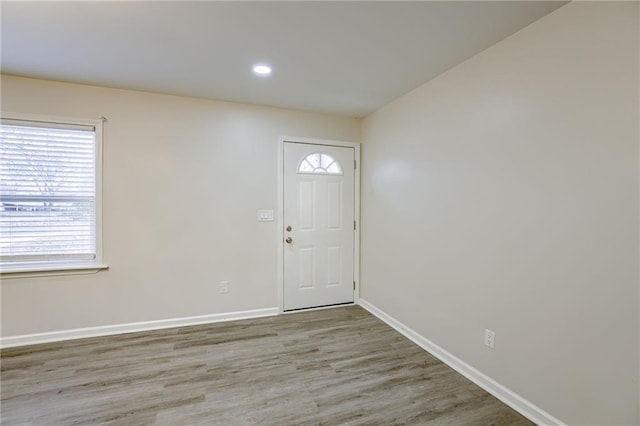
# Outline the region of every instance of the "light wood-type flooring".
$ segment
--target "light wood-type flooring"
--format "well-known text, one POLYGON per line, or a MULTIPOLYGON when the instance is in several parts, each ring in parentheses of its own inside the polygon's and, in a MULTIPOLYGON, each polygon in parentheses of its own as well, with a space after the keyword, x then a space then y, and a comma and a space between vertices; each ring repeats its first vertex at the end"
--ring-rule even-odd
POLYGON ((6 349, 1 351, 1 425, 33 424, 64 425, 110 424, 209 425, 392 425, 397 424, 444 425, 530 425, 529 421, 448 367, 360 307, 350 306, 255 319, 86 339, 6 349))

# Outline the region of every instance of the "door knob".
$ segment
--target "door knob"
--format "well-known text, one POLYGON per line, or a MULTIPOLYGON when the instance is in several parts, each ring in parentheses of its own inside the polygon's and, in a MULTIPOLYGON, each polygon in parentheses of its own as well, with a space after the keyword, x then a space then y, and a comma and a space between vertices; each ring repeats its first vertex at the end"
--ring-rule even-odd
POLYGON ((285 239, 286 243, 291 244, 293 241, 294 240, 290 237, 288 237, 285 239))

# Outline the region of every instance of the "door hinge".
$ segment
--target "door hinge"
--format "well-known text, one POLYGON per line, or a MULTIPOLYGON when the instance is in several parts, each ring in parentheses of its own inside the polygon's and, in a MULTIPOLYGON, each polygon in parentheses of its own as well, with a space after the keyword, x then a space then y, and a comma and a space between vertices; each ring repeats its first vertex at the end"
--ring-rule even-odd
POLYGON ((353 225, 353 229, 356 230, 356 222, 354 219, 353 225))
POLYGON ((356 283, 357 282, 353 281, 353 288, 354 292, 356 288, 356 283))
POLYGON ((357 164, 357 160, 354 160, 354 170, 357 169, 357 165, 355 164, 357 164))

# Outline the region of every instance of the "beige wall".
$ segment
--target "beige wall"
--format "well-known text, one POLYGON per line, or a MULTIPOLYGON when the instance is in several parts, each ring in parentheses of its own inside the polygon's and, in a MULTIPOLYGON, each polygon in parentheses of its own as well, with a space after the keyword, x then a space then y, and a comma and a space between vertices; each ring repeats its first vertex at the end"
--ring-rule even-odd
POLYGON ((88 118, 107 117, 104 141, 104 251, 109 270, 93 275, 2 280, 2 337, 87 327, 277 307, 276 222, 257 223, 257 209, 277 209, 277 145, 279 135, 358 141, 360 136, 360 120, 272 108, 51 82, 3 76, 1 99, 3 111, 88 118), (219 280, 230 281, 230 293, 221 295, 218 290, 219 280))
POLYGON ((363 123, 362 268, 362 298, 371 303, 556 417, 572 424, 638 424, 638 406, 639 166, 638 3, 584 3, 571 3, 367 117, 363 123), (496 332, 496 350, 482 346, 485 327, 496 332))

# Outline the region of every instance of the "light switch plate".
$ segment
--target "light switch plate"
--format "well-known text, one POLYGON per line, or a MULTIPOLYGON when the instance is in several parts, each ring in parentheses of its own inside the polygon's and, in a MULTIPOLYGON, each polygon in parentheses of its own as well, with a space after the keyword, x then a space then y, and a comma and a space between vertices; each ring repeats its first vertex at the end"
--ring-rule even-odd
POLYGON ((263 222, 269 222, 274 221, 274 211, 272 210, 258 210, 258 221, 263 222))

